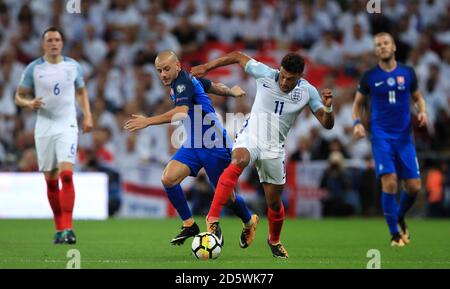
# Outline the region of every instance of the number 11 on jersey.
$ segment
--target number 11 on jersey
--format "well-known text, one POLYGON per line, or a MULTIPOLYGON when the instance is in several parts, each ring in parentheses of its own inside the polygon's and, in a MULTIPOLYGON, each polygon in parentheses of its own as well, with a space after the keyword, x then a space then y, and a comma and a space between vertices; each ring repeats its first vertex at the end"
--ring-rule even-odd
POLYGON ((283 108, 284 106, 284 102, 276 101, 275 102, 275 114, 277 114, 281 115, 282 113, 283 108))
POLYGON ((395 90, 391 90, 390 92, 389 90, 389 103, 391 104, 395 104, 396 102, 396 92, 395 90))

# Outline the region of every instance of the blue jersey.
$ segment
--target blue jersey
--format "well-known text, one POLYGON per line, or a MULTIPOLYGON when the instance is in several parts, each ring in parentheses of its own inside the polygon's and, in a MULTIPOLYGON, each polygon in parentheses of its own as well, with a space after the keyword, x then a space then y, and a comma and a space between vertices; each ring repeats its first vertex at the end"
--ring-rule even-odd
POLYGON ((172 82, 170 95, 175 106, 189 106, 188 117, 183 122, 187 136, 187 138, 182 147, 191 148, 231 148, 232 144, 227 135, 226 131, 217 116, 210 99, 206 93, 211 86, 211 81, 201 78, 195 78, 185 71, 181 70, 177 78, 172 82))
POLYGON ((411 94, 417 91, 418 85, 416 75, 413 68, 400 64, 390 73, 384 70, 378 65, 365 73, 361 78, 358 90, 362 94, 370 97, 370 129, 372 138, 397 139, 403 139, 410 138, 412 134, 410 104, 411 94))

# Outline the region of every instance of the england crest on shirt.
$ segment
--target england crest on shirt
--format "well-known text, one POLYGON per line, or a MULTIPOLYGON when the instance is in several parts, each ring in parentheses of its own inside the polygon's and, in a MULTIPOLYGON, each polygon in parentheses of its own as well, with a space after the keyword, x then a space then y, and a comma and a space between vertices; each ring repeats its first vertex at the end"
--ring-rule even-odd
POLYGON ((303 95, 303 90, 301 89, 294 89, 290 94, 291 99, 296 102, 300 101, 302 99, 303 95))

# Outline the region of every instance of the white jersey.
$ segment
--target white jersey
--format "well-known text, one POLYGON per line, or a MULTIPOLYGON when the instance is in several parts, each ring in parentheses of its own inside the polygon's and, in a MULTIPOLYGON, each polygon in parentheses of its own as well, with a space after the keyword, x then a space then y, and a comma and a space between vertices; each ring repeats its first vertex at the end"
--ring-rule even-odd
POLYGON ((282 92, 278 83, 279 71, 271 68, 264 64, 251 59, 245 66, 245 71, 256 78, 257 87, 257 91, 254 103, 252 107, 251 114, 241 131, 241 133, 245 130, 252 143, 256 144, 261 153, 261 157, 266 159, 277 158, 284 155, 284 142, 290 129, 300 112, 308 105, 314 113, 323 107, 317 89, 304 79, 300 79, 294 89, 288 93, 282 92))
POLYGON ((42 57, 30 63, 26 68, 22 76, 19 86, 32 89, 33 96, 37 98, 42 97, 44 104, 37 112, 37 119, 35 127, 35 137, 38 138, 52 136, 69 131, 73 131, 78 132, 77 120, 76 117, 75 94, 76 90, 85 86, 82 74, 81 67, 77 61, 67 57, 63 57, 61 62, 55 64, 51 64, 42 57))

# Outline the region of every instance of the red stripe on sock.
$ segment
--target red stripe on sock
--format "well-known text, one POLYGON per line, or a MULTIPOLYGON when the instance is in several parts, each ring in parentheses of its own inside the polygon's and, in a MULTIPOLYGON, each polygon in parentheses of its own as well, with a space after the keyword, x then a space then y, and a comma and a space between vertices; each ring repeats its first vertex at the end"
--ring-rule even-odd
POLYGON ((269 239, 272 244, 275 244, 279 242, 282 228, 283 225, 285 212, 284 211, 284 207, 281 203, 281 207, 279 211, 275 211, 268 207, 269 234, 269 239))
POLYGON ((64 230, 64 225, 61 206, 60 199, 59 181, 57 178, 56 180, 46 179, 47 189, 47 195, 53 214, 54 221, 56 230, 60 231, 64 230))
POLYGON ((61 206, 64 223, 64 229, 72 229, 72 217, 74 205, 75 198, 75 194, 73 180, 73 171, 63 171, 59 174, 62 182, 61 195, 61 206))
POLYGON ((218 181, 213 200, 208 214, 208 218, 219 219, 222 208, 226 204, 230 197, 237 183, 239 177, 243 170, 242 168, 231 163, 224 171, 220 177, 218 181))

